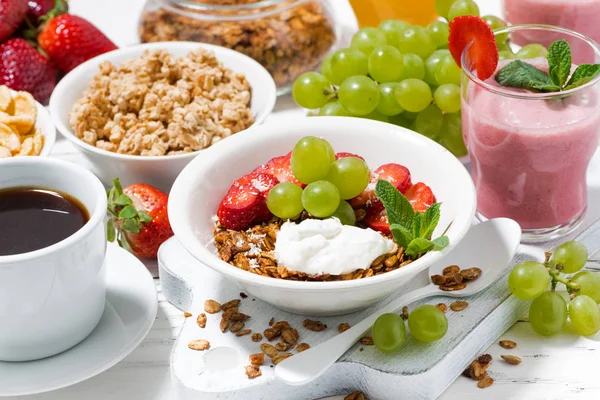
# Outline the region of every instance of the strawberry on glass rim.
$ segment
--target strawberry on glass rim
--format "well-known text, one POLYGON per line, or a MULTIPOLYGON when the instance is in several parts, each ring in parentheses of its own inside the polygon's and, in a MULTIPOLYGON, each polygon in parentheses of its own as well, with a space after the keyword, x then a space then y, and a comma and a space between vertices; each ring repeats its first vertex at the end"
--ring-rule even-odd
POLYGON ((469 59, 473 61, 472 65, 467 66, 469 69, 476 70, 478 78, 482 80, 488 79, 495 73, 499 59, 497 45, 493 31, 487 23, 482 19, 475 16, 468 15, 456 17, 452 20, 449 25, 450 32, 448 42, 448 48, 457 65, 462 67, 462 55, 468 45, 469 59))

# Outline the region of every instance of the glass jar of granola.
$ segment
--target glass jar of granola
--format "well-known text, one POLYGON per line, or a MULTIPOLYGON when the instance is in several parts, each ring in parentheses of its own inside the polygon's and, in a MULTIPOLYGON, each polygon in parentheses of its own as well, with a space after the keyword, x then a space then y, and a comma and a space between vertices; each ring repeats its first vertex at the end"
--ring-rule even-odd
POLYGON ((214 44, 230 48, 250 56, 264 66, 272 74, 280 94, 288 92, 296 77, 305 72, 317 69, 325 56, 336 47, 336 43, 339 36, 334 18, 325 0, 148 0, 141 16, 139 30, 141 42, 174 41, 194 41, 214 44))

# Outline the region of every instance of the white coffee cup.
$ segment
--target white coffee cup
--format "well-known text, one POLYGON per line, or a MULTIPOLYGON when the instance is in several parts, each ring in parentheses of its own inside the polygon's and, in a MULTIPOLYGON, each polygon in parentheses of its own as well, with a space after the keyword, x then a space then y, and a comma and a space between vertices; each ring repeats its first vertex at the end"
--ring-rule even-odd
POLYGON ((106 235, 104 225, 107 203, 105 189, 97 177, 85 169, 72 163, 40 157, 23 157, 0 161, 0 190, 16 187, 35 187, 53 189, 70 195, 79 200, 89 212, 90 219, 84 226, 71 236, 51 246, 23 254, 0 256, 0 361, 25 361, 45 358, 62 352, 78 344, 94 330, 104 312, 106 291, 104 262, 106 251, 106 235))

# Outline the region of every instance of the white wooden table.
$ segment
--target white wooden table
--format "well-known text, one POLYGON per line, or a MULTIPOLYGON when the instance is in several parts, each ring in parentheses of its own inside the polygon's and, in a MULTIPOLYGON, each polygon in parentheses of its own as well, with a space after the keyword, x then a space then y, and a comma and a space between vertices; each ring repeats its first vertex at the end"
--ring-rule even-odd
MULTIPOLYGON (((502 337, 518 342, 518 348, 510 353, 520 356, 524 362, 518 366, 510 366, 500 361, 495 361, 490 369, 495 382, 493 386, 484 390, 478 389, 475 381, 462 377, 458 378, 439 399, 444 400, 459 400, 552 399, 600 399, 600 377, 597 369, 600 364, 600 343, 566 333, 550 338, 543 338, 535 334, 527 322, 518 322, 502 337)), ((26 400, 142 400, 176 400, 170 381, 169 359, 170 353, 184 318, 181 311, 170 305, 160 294, 160 284, 156 280, 160 303, 157 317, 153 327, 146 339, 133 353, 111 369, 89 380, 68 388, 44 394, 18 398, 26 400)), ((87 17, 120 46, 126 46, 137 42, 137 18, 145 0, 106 0, 102 1, 82 0, 70 0, 72 12, 87 17)), ((285 117, 301 115, 302 111, 295 106, 289 97, 279 98, 274 114, 268 120, 285 124, 285 117)), ((59 139, 52 156, 80 163, 85 163, 72 146, 63 139, 59 139)), ((589 182, 600 191, 600 155, 597 154, 590 169, 589 182)), ((501 0, 478 0, 483 14, 500 14, 501 0)), ((494 344, 488 351, 496 360, 507 351, 494 344)))

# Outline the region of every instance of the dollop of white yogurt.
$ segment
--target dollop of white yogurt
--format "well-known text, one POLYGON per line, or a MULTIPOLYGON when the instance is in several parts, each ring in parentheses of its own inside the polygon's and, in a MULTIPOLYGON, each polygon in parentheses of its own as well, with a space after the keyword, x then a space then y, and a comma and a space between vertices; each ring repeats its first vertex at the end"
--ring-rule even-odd
POLYGON ((277 234, 274 251, 278 264, 286 267, 287 269, 312 275, 332 274, 337 275, 349 273, 359 269, 367 269, 376 258, 391 251, 394 247, 394 243, 377 232, 369 228, 365 229, 341 224, 340 220, 336 218, 330 218, 325 220, 311 219, 305 220, 298 224, 290 221, 284 223, 277 234))

